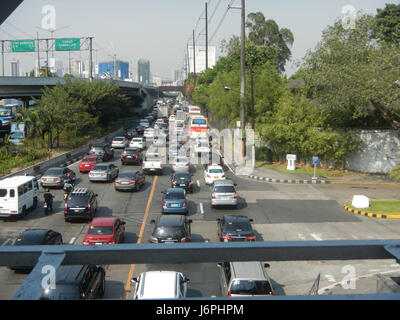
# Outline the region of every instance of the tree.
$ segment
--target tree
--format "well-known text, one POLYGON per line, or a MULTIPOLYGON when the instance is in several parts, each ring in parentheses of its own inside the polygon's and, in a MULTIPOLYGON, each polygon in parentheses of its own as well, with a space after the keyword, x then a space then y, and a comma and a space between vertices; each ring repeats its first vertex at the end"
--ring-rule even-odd
POLYGON ((245 26, 249 29, 249 33, 248 37, 255 45, 262 46, 276 46, 278 53, 278 67, 280 72, 284 72, 286 62, 290 59, 291 55, 291 50, 288 48, 293 45, 294 39, 293 33, 289 29, 285 28, 280 29, 277 23, 273 19, 266 20, 264 15, 261 12, 251 13, 248 15, 248 19, 245 26))
POLYGON ((395 82, 398 78, 398 69, 400 53, 400 49, 392 44, 378 43, 374 36, 375 18, 370 15, 363 15, 356 19, 356 27, 352 29, 344 29, 340 20, 323 31, 322 39, 314 51, 310 51, 304 59, 301 72, 304 76, 307 94, 319 107, 320 112, 324 115, 326 127, 340 128, 357 127, 383 127, 400 128, 400 107, 398 103, 400 96, 400 90, 396 87, 395 82))
POLYGON ((377 9, 377 14, 375 18, 376 22, 376 27, 375 31, 376 33, 376 37, 386 42, 393 43, 398 46, 400 45, 400 4, 386 4, 386 7, 383 9, 377 9))

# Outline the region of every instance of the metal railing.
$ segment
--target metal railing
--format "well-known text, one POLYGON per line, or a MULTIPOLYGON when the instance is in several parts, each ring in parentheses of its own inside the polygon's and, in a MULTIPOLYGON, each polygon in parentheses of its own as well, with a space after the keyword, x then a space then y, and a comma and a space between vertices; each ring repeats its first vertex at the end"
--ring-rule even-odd
MULTIPOLYGON (((0 247, 0 266, 24 266, 35 265, 32 271, 12 299, 32 300, 39 299, 43 291, 41 284, 44 276, 42 272, 44 266, 51 266, 55 269, 62 265, 83 265, 94 264, 98 265, 129 264, 168 264, 205 263, 231 261, 309 261, 334 260, 394 259, 400 263, 400 240, 338 240, 334 241, 310 241, 227 243, 195 243, 173 244, 169 246, 149 244, 123 244, 99 246, 68 245, 54 246, 6 246, 0 247)), ((289 297, 263 297, 263 299, 333 299, 332 296, 291 296, 289 297)), ((383 299, 381 295, 356 295, 349 296, 349 299, 383 299)), ((385 294, 384 299, 400 299, 400 294, 385 294)), ((336 297, 341 300, 348 295, 336 297)))

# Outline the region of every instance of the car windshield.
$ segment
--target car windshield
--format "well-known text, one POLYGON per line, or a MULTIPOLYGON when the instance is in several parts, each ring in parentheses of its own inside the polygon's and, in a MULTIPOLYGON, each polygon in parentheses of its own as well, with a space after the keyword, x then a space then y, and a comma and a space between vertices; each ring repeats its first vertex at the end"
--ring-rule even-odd
POLYGON ((97 151, 103 151, 104 147, 102 146, 94 146, 93 145, 92 150, 97 151))
POLYGON ((165 199, 168 200, 180 200, 185 199, 185 196, 183 192, 167 192, 165 196, 165 199))
POLYGON ((62 169, 61 169, 53 168, 55 169, 51 169, 47 170, 45 174, 43 175, 48 176, 57 176, 62 174, 62 169))
POLYGON ((0 109, 0 116, 11 116, 12 114, 13 113, 9 110, 6 110, 2 109, 1 111, 0 109))
POLYGON ((109 167, 105 165, 95 165, 92 170, 97 171, 107 171, 109 167))
POLYGON ((88 231, 88 234, 93 235, 112 235, 113 233, 113 227, 111 226, 91 226, 88 231))
POLYGON ((96 162, 96 158, 84 158, 83 157, 82 162, 96 162))
POLYGON ((88 200, 89 200, 87 195, 83 195, 73 194, 68 197, 68 207, 71 208, 78 207, 82 207, 86 208, 88 204, 88 200))
POLYGON ((209 169, 209 173, 218 174, 224 172, 220 169, 209 169))
POLYGON ((189 180, 190 178, 190 176, 186 174, 177 174, 174 176, 174 180, 189 180))
POLYGON ((242 231, 246 232, 248 231, 252 231, 252 229, 250 223, 244 222, 225 222, 225 231, 228 232, 232 231, 235 232, 242 231))
POLYGON ((187 163, 188 162, 188 158, 184 157, 179 157, 175 159, 175 162, 180 162, 187 163))
POLYGON ((114 141, 122 141, 125 139, 121 137, 122 138, 114 138, 113 142, 114 141))
POLYGON ((159 155, 155 154, 151 155, 147 155, 145 161, 159 161, 161 160, 159 155))
POLYGON ((239 294, 260 295, 267 295, 272 294, 272 289, 268 281, 262 281, 240 280, 234 280, 231 285, 230 292, 232 294, 239 294))
POLYGON ((235 192, 235 188, 232 186, 215 186, 214 191, 214 192, 219 193, 233 193, 235 192))
POLYGON ((155 231, 154 232, 153 236, 158 237, 163 237, 161 238, 168 237, 177 238, 181 238, 185 237, 185 233, 183 228, 181 227, 175 227, 170 226, 166 227, 157 227, 155 231))
POLYGON ((118 178, 122 179, 124 178, 129 179, 133 179, 135 177, 135 173, 133 172, 121 172, 118 177, 118 178))
POLYGON ((142 142, 142 139, 132 139, 133 142, 142 142))

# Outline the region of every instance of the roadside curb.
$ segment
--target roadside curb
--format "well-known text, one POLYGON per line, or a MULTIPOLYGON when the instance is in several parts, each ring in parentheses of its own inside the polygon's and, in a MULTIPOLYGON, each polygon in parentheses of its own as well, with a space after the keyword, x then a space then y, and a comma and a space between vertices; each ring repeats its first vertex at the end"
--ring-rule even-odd
POLYGON ((360 215, 364 216, 369 217, 380 219, 400 219, 400 215, 384 214, 376 214, 358 210, 355 210, 345 205, 344 204, 344 209, 349 212, 360 215))
POLYGON ((247 177, 251 179, 268 182, 277 183, 281 183, 300 184, 330 184, 331 182, 327 180, 318 180, 320 179, 314 180, 294 179, 276 179, 259 176, 253 175, 248 175, 247 177))

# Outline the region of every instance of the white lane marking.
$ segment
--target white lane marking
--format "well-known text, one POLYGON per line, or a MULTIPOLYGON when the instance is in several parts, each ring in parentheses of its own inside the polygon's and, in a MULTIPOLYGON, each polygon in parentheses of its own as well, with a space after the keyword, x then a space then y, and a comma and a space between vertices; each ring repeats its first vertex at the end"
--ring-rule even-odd
POLYGON ((200 189, 200 182, 201 181, 197 180, 197 185, 200 189))
POLYGON ((306 239, 303 234, 299 233, 301 234, 298 234, 298 238, 302 240, 306 240, 306 239))
POLYGON ((204 210, 203 203, 200 203, 200 210, 201 214, 204 214, 204 210))
POLYGON ((8 239, 0 246, 4 246, 8 244, 11 240, 12 239, 8 239))
POLYGON ((328 275, 325 275, 325 278, 330 282, 336 282, 335 278, 333 277, 335 276, 330 275, 326 274, 328 275))
POLYGON ((76 239, 74 236, 69 242, 69 244, 74 244, 74 243, 76 239))
POLYGON ((315 240, 319 241, 322 241, 321 234, 319 233, 312 233, 310 234, 315 240))

